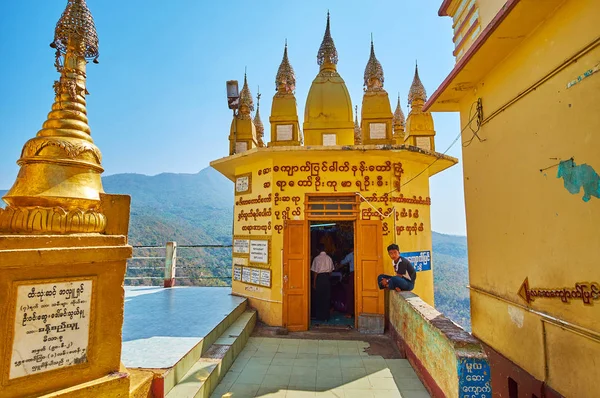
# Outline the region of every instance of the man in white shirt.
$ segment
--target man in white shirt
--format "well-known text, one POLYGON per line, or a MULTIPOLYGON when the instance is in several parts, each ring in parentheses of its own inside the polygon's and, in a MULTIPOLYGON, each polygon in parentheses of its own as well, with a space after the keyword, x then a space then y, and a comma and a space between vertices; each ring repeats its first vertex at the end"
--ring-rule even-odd
POLYGON ((315 316, 317 320, 328 320, 329 318, 331 303, 331 297, 330 274, 334 269, 333 261, 329 255, 325 251, 324 245, 320 244, 319 249, 320 254, 313 259, 311 270, 313 275, 312 279, 314 316, 315 316))

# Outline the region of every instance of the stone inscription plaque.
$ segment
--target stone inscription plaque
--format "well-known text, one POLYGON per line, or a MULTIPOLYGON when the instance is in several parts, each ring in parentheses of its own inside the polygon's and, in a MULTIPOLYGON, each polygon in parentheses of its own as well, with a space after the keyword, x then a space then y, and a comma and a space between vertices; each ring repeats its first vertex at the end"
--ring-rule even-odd
POLYGON ((423 149, 427 150, 431 150, 431 142, 430 137, 426 136, 427 137, 416 137, 416 146, 423 149))
POLYGON ((386 139, 386 123, 370 123, 369 126, 370 134, 370 138, 373 139, 386 139))
POLYGON ((290 124, 286 125, 278 125, 276 128, 277 137, 277 141, 289 141, 293 139, 293 126, 290 124))
POLYGON ((19 285, 16 292, 16 311, 9 379, 12 379, 85 363, 87 358, 92 290, 92 280, 79 280, 77 281, 19 285))
POLYGON ((268 264, 269 260, 269 240, 250 240, 250 261, 253 262, 265 264, 268 264))

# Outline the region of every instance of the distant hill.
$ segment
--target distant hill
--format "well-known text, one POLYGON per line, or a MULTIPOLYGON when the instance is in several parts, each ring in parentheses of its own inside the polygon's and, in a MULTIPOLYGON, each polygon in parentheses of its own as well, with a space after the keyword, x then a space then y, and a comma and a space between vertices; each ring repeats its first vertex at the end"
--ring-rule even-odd
POLYGON ((470 319, 470 302, 469 293, 467 287, 469 279, 468 272, 467 244, 465 236, 460 236, 446 235, 432 232, 432 236, 434 272, 434 288, 436 305, 437 309, 469 331, 471 330, 470 319))
MULTIPOLYGON (((211 168, 206 168, 195 174, 179 174, 165 173, 154 176, 135 174, 120 174, 103 177, 103 185, 106 192, 132 195, 129 241, 131 245, 159 246, 163 247, 167 241, 176 241, 179 246, 205 244, 231 245, 233 206, 233 183, 211 168)), ((435 296, 437 309, 470 331, 469 295, 466 286, 468 282, 468 271, 466 237, 446 235, 433 232, 433 258, 435 270, 435 296)), ((179 248, 178 253, 178 276, 189 277, 178 281, 178 284, 226 285, 230 284, 231 249, 179 248)), ((161 284, 163 259, 131 259, 128 270, 128 284, 161 284), (149 275, 156 279, 134 278, 149 275)), ((164 249, 138 249, 133 252, 135 257, 164 257, 164 249)), ((7 191, 0 191, 1 196, 7 191)))
POLYGON ((106 192, 132 195, 130 233, 130 243, 134 245, 162 245, 167 241, 177 241, 179 245, 192 244, 231 244, 231 227, 233 212, 233 184, 212 168, 206 168, 196 174, 177 174, 165 173, 154 176, 148 176, 137 174, 120 174, 104 177, 103 185, 106 192))

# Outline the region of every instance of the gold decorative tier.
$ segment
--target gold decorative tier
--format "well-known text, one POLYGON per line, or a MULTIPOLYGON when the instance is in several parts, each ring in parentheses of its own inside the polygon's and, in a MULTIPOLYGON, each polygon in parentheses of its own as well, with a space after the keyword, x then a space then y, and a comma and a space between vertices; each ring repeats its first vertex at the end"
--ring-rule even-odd
POLYGON ((0 210, 0 232, 37 234, 56 233, 62 234, 75 233, 102 233, 107 221, 100 208, 100 195, 103 191, 101 179, 101 152, 93 143, 86 110, 86 59, 92 59, 96 62, 98 55, 98 41, 92 16, 84 0, 70 0, 56 27, 54 40, 51 46, 56 49, 56 66, 61 78, 54 83, 55 99, 47 119, 35 137, 25 143, 18 163, 20 170, 13 186, 3 198, 8 205, 5 210, 0 210))

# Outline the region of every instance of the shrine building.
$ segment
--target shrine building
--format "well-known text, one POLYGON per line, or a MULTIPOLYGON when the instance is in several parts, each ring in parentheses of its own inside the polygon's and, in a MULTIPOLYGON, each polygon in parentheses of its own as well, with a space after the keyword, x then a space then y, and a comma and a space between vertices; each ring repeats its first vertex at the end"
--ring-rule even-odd
POLYGON ((418 272, 414 292, 429 304, 434 305, 429 178, 457 163, 457 159, 435 152, 435 131, 431 113, 422 110, 427 95, 416 68, 408 99, 411 109, 405 121, 399 100, 394 114, 384 84, 383 67, 376 58, 373 42, 366 64, 360 122, 343 79, 337 71, 338 54, 331 35, 328 15, 324 37, 317 54, 318 71, 306 99, 305 114, 301 125, 298 115, 295 95, 296 77, 288 57, 287 43, 275 80, 277 90, 273 98, 270 117, 271 137, 266 144, 258 105, 253 119, 254 104, 246 76, 239 97, 239 109, 231 123, 229 156, 211 162, 211 166, 235 183, 232 289, 234 294, 247 297, 262 321, 271 326, 285 326, 292 332, 311 328, 311 263, 321 244, 337 266, 349 253, 354 252, 354 273, 342 268, 337 274, 352 293, 333 305, 340 318, 349 319, 349 325, 364 330, 371 316, 382 320, 385 312, 384 292, 377 287, 377 275, 394 273, 386 247, 392 243, 399 244, 401 254, 410 259, 418 272))

